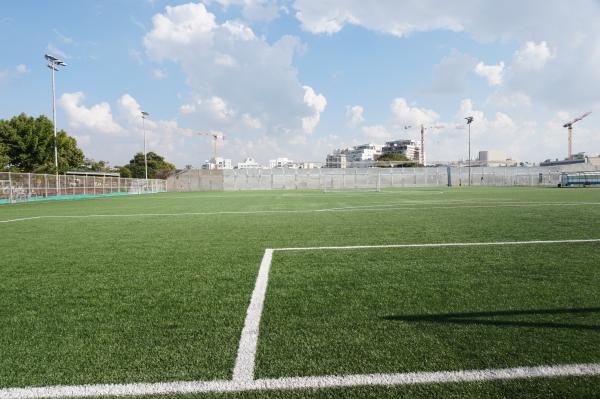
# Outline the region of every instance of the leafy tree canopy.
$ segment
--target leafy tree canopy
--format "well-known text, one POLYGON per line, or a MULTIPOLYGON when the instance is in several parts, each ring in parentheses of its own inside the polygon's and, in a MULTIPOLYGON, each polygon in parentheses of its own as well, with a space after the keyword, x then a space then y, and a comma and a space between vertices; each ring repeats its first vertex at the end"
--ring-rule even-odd
MULTIPOLYGON (((147 153, 148 175, 148 179, 161 178, 166 178, 171 171, 175 170, 175 165, 165 161, 163 157, 153 152, 147 153)), ((133 159, 126 165, 120 168, 121 177, 145 178, 145 169, 144 154, 140 152, 135 154, 133 159)))
POLYGON ((387 153, 382 155, 377 158, 377 167, 409 167, 420 166, 417 162, 412 160, 408 158, 404 155, 399 153, 387 153))
MULTIPOLYGON (((0 120, 0 168, 7 168, 14 171, 38 173, 55 173, 54 160, 54 148, 53 123, 45 115, 34 118, 23 113, 8 120, 0 120)), ((58 163, 58 173, 63 173, 68 170, 78 168, 82 165, 84 157, 83 152, 78 148, 76 140, 62 130, 57 133, 58 163)))

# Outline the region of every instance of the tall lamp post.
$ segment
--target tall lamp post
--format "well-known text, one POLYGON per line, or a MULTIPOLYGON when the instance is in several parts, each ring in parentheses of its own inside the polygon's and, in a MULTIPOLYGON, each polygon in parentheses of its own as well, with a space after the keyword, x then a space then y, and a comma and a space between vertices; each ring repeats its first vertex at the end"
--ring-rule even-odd
POLYGON ((472 123, 474 119, 471 115, 465 118, 465 119, 468 126, 468 174, 469 184, 467 185, 471 186, 471 123, 472 123))
POLYGON ((146 141, 146 140, 145 119, 149 116, 149 112, 141 111, 141 115, 143 127, 144 139, 144 154, 145 172, 145 176, 146 184, 147 186, 148 174, 147 160, 146 141))
POLYGON ((53 121, 54 147, 54 159, 56 179, 56 195, 59 195, 60 188, 58 170, 58 161, 57 138, 56 106, 55 95, 55 72, 59 72, 59 67, 63 67, 67 65, 64 62, 57 58, 49 54, 45 54, 45 58, 48 62, 47 68, 51 69, 52 81, 52 89, 53 121))

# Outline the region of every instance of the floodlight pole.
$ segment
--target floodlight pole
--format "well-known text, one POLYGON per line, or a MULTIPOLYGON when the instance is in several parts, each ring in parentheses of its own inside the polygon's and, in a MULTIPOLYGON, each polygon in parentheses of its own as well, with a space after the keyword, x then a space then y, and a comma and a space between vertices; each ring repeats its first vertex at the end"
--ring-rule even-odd
POLYGON ((474 118, 471 116, 464 118, 467 122, 468 128, 468 181, 468 185, 471 186, 471 123, 473 122, 474 118))
POLYGON ((51 55, 45 54, 45 59, 50 63, 46 66, 51 69, 52 85, 52 98, 53 120, 54 151, 55 178, 56 180, 56 194, 58 197, 60 190, 60 184, 58 170, 58 160, 57 137, 57 128, 56 113, 55 76, 55 72, 59 71, 58 67, 61 66, 63 67, 67 65, 63 61, 51 55))
POLYGON ((54 147, 54 152, 55 170, 56 178, 55 176, 56 188, 56 195, 59 196, 60 194, 60 189, 58 169, 58 162, 57 139, 57 126, 56 115, 55 92, 55 73, 56 69, 53 62, 51 63, 52 85, 53 107, 53 125, 54 147))

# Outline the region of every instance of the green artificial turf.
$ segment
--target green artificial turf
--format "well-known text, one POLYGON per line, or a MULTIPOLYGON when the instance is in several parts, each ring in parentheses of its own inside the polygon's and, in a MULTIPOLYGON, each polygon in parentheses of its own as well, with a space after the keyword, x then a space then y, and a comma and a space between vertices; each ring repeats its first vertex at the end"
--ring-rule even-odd
MULTIPOLYGON (((0 224, 0 387, 230 378, 246 311, 264 249, 282 247, 511 240, 600 238, 600 189, 458 188, 397 190, 378 193, 325 193, 314 191, 183 193, 0 205, 0 220, 45 217, 0 224)), ((379 319, 375 325, 369 317, 435 314, 468 311, 501 311, 514 309, 599 307, 597 285, 598 244, 554 246, 535 253, 501 249, 472 251, 468 248, 379 252, 275 254, 259 345, 258 375, 331 374, 345 370, 400 371, 411 369, 456 369, 467 366, 520 365, 597 359, 597 349, 583 350, 586 345, 598 343, 598 330, 539 328, 539 336, 522 327, 379 319), (344 331, 323 330, 317 335, 312 325, 328 327, 325 315, 342 323, 354 323, 371 352, 359 362, 346 356, 336 337, 344 331), (486 292, 476 277, 494 272, 500 266, 511 272, 496 276, 507 285, 485 281, 494 292, 486 292), (446 282, 432 264, 452 270, 451 258, 439 254, 460 252, 453 279, 446 282), (477 333, 480 339, 467 356, 452 345, 466 342, 464 331, 477 333), (315 362, 302 360, 295 343, 310 342, 323 346, 323 354, 301 346, 299 351, 315 354, 315 362), (423 295, 408 308, 394 293, 398 289, 423 295), (406 345, 425 344, 415 349, 412 358, 397 360, 384 351, 406 352, 406 345), (517 337, 510 357, 500 355, 510 344, 501 331, 517 337), (289 327, 307 322, 306 337, 289 327), (481 345, 485 336, 500 340, 487 349, 481 345), (547 341, 563 345, 551 351, 541 345, 547 341), (438 358, 428 352, 432 347, 445 349, 438 358), (412 283, 396 273, 399 268, 413 277, 412 283), (516 273, 513 258, 524 264, 516 273), (449 289, 445 302, 438 290, 449 289), (289 323, 282 319, 292 305, 289 323), (383 341, 367 342, 369 337, 384 337, 383 341), (506 294, 519 285, 517 296, 506 294), (476 348, 492 352, 485 358, 476 348), (312 292, 317 282, 324 290, 312 292), (418 271, 430 273, 431 281, 418 271), (371 273, 369 267, 386 273, 371 273), (324 353, 339 357, 328 360, 324 353), (323 308, 312 306, 322 300, 323 308)), ((360 397, 385 392, 446 392, 443 384, 435 387, 393 388, 367 388, 313 392, 314 397, 360 397)), ((519 320, 599 325, 596 312, 515 317, 519 320)), ((577 394, 598 386, 598 379, 554 379, 546 384, 577 394)), ((534 387, 539 383, 517 382, 453 385, 458 393, 465 387, 534 387)), ((301 397, 306 391, 263 394, 267 397, 301 397)), ((493 320, 514 320, 514 316, 497 316, 493 320)))
POLYGON ((477 247, 373 249, 278 252, 274 258, 261 331, 257 376, 272 378, 290 376, 335 375, 498 368, 526 366, 600 362, 600 243, 571 244, 477 247))

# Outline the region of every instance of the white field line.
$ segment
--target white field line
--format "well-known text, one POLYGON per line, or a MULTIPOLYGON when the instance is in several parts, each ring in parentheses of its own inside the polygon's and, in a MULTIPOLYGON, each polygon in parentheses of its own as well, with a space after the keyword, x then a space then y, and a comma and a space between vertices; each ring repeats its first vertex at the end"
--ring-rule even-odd
POLYGON ((327 388, 347 388, 365 386, 396 386, 420 384, 448 383, 541 378, 592 376, 600 375, 600 363, 572 364, 545 366, 455 371, 398 373, 394 374, 373 374, 334 376, 294 377, 245 381, 186 381, 157 383, 106 384, 90 385, 60 386, 13 388, 0 388, 0 399, 28 399, 119 396, 165 395, 201 393, 217 393, 255 391, 293 390, 327 388))
POLYGON ((419 207, 417 206, 395 206, 380 205, 333 208, 294 210, 267 210, 243 211, 192 212, 170 213, 150 213, 128 214, 100 214, 78 215, 43 215, 4 220, 0 220, 0 223, 10 223, 30 220, 45 219, 74 219, 97 218, 121 218, 144 217, 165 217, 188 216, 240 215, 251 214, 297 214, 321 212, 372 212, 392 210, 420 210, 443 209, 459 209, 492 208, 529 207, 548 206, 583 206, 600 205, 600 202, 592 202, 558 203, 554 202, 538 203, 533 202, 531 203, 505 203, 485 205, 436 206, 419 207))
POLYGON ((238 382, 251 381, 254 379, 255 360, 258 341, 260 324, 267 287, 269 273, 272 261, 273 249, 266 249, 263 256, 247 313, 239 344, 237 356, 233 372, 233 380, 238 382))
POLYGON ((583 243, 600 242, 600 239, 570 239, 566 240, 541 240, 519 241, 484 242, 441 243, 406 244, 372 245, 340 246, 325 246, 277 248, 275 251, 303 251, 326 250, 343 250, 366 249, 404 248, 440 247, 456 247, 479 246, 491 246, 514 245, 556 244, 563 243, 583 243))
POLYGON ((336 249, 427 247, 535 244, 600 242, 600 239, 582 239, 578 240, 515 241, 495 242, 376 245, 328 247, 312 247, 265 249, 241 337, 232 380, 146 383, 84 385, 13 388, 0 388, 0 399, 32 399, 110 396, 133 396, 167 394, 214 393, 249 391, 286 390, 366 386, 397 386, 402 385, 503 380, 513 379, 600 375, 600 363, 555 365, 545 366, 457 371, 423 372, 334 376, 288 377, 273 379, 254 379, 254 371, 260 323, 268 282, 268 278, 274 251, 283 251, 336 249))

